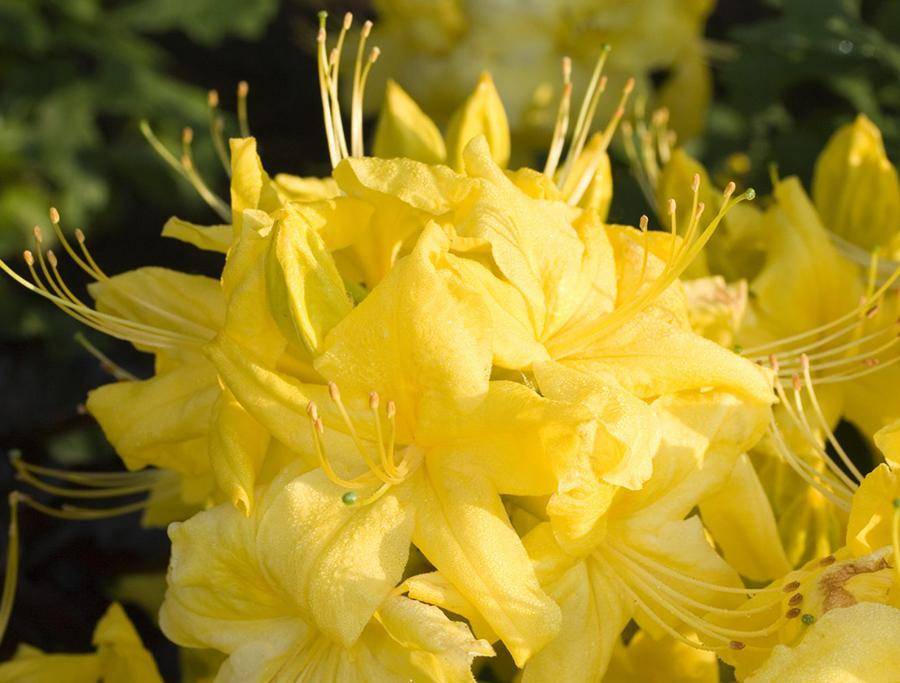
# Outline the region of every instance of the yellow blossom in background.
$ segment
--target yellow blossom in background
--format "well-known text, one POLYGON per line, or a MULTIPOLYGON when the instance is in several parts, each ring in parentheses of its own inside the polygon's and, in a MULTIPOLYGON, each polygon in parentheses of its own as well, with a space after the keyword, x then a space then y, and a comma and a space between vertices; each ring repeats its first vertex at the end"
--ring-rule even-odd
MULTIPOLYGON (((599 45, 608 44, 613 48, 609 68, 610 89, 618 91, 629 77, 637 77, 639 94, 651 93, 649 74, 656 70, 669 70, 668 81, 663 84, 659 102, 671 108, 673 125, 687 139, 702 130, 712 86, 702 40, 704 22, 714 3, 707 0, 644 0, 626 3, 610 1, 562 0, 525 4, 460 0, 442 0, 438 3, 379 0, 375 4, 378 17, 377 39, 386 65, 381 73, 401 83, 421 105, 439 120, 446 121, 485 70, 491 73, 497 83, 516 137, 530 147, 543 146, 553 124, 556 103, 561 91, 560 64, 563 57, 571 57, 576 85, 586 83, 599 45), (508 37, 498 50, 497 36, 508 37)), ((373 82, 373 105, 384 88, 373 82)))

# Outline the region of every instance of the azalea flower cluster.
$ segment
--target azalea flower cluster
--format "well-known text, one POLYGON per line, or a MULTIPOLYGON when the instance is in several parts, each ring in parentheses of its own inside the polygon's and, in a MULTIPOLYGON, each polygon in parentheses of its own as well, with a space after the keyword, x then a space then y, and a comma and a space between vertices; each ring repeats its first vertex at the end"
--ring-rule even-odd
MULTIPOLYGON (((85 404, 121 457, 128 472, 67 472, 13 459, 20 480, 60 497, 107 499, 147 492, 147 499, 114 507, 49 506, 22 492, 11 495, 12 528, 0 625, 10 619, 19 547, 15 520, 21 505, 64 519, 87 519, 141 509, 147 524, 167 524, 172 553, 159 627, 178 646, 205 651, 217 681, 471 681, 481 668, 526 681, 718 680, 720 659, 745 681, 896 680, 900 675, 900 474, 900 406, 896 402, 896 273, 875 255, 859 265, 847 251, 893 248, 900 191, 875 129, 864 119, 837 133, 819 161, 812 202, 796 178, 780 179, 762 204, 730 182, 717 191, 704 169, 675 144, 664 113, 624 126, 622 144, 665 224, 654 230, 645 216, 634 227, 606 222, 613 191, 608 153, 635 84, 625 81, 604 127, 591 134, 606 86, 604 50, 577 104, 568 60, 546 161, 541 169, 507 169, 511 144, 505 109, 489 75, 481 78, 443 133, 400 86, 390 81, 368 156, 362 128, 366 82, 379 51, 368 51, 369 22, 360 31, 350 80, 350 116, 341 111, 341 54, 353 21, 347 14, 335 42, 319 31, 318 67, 331 177, 268 175, 249 134, 223 142, 211 93, 212 133, 230 177, 229 202, 214 194, 193 164, 189 131, 179 160, 145 127, 149 140, 220 216, 223 223, 204 227, 173 217, 162 235, 224 256, 218 280, 150 266, 110 277, 93 258, 81 231, 71 240, 54 210, 50 225, 69 258, 91 278, 92 306, 71 291, 40 228, 25 261, 30 279, 2 262, 6 274, 85 324, 155 356, 154 376, 137 379, 93 348, 117 380, 91 392, 85 404), (864 475, 833 433, 840 418, 854 422, 886 460, 864 475)), ((65 680, 156 681, 160 674, 119 606, 113 605, 96 630, 96 654, 52 656, 24 647, 0 669, 0 681, 65 674, 65 680)), ((247 86, 240 86, 239 116, 245 134, 247 86)))

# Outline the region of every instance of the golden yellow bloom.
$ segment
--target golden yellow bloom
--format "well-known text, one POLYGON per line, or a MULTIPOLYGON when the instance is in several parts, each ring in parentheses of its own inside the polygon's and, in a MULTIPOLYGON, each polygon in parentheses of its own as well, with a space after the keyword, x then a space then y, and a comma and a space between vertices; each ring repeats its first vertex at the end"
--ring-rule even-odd
POLYGON ((328 332, 313 366, 329 385, 302 383, 288 373, 267 369, 254 359, 253 351, 223 335, 210 350, 223 381, 243 406, 280 441, 297 449, 318 453, 318 463, 335 484, 334 496, 364 514, 384 495, 397 496, 405 515, 416 520, 406 533, 436 567, 442 570, 481 611, 517 657, 523 660, 555 633, 557 607, 541 592, 518 538, 509 526, 498 494, 565 496, 581 477, 590 477, 583 442, 590 437, 590 416, 577 408, 542 398, 521 384, 490 380, 489 318, 477 301, 448 285, 433 266, 444 237, 436 227, 426 230, 413 253, 402 259, 367 297, 328 332), (470 568, 480 567, 477 578, 470 568))
POLYGON ((96 651, 91 654, 47 654, 27 645, 20 645, 13 659, 0 665, 0 681, 7 683, 26 681, 34 683, 50 683, 62 681, 74 683, 95 683, 99 680, 109 683, 163 683, 151 654, 144 647, 139 636, 120 605, 114 602, 97 624, 92 641, 96 651))
POLYGON ((333 483, 319 470, 300 475, 296 466, 285 471, 270 487, 256 491, 258 502, 249 518, 227 503, 198 514, 186 522, 170 525, 172 552, 166 597, 160 615, 161 626, 169 638, 185 647, 211 648, 229 655, 215 679, 221 681, 391 681, 422 680, 473 681, 469 668, 473 657, 493 655, 489 644, 474 639, 463 624, 452 622, 437 609, 391 593, 406 564, 408 534, 414 519, 403 511, 400 496, 391 491, 365 508, 353 508, 342 503, 333 483))
MULTIPOLYGON (((386 65, 384 71, 398 81, 438 119, 446 121, 485 69, 497 79, 512 127, 520 141, 543 135, 552 128, 554 100, 559 96, 558 66, 563 57, 571 57, 578 86, 586 81, 598 45, 609 44, 613 49, 609 72, 611 87, 620 87, 628 77, 637 77, 639 93, 650 92, 649 75, 652 70, 671 69, 672 74, 660 97, 671 110, 679 133, 687 137, 701 130, 710 94, 711 75, 703 57, 702 28, 713 3, 704 0, 685 2, 644 0, 627 4, 607 2, 546 2, 528 6, 484 4, 467 0, 444 0, 440 3, 381 0, 375 5, 379 16, 378 38, 386 65), (495 48, 496 36, 510 37, 502 51, 495 48)), ((372 93, 380 93, 382 88, 376 84, 372 93)))
MULTIPOLYGON (((559 635, 526 663, 523 681, 596 680, 605 670, 623 626, 632 617, 655 638, 667 634, 683 643, 692 644, 676 629, 680 624, 714 636, 722 648, 739 635, 739 629, 717 634, 703 615, 708 607, 736 608, 744 591, 734 570, 722 560, 710 543, 698 516, 687 517, 693 508, 718 494, 733 474, 741 453, 758 438, 766 420, 766 408, 749 409, 737 399, 712 392, 696 396, 661 399, 652 406, 660 419, 663 442, 654 460, 654 474, 639 491, 613 490, 590 537, 593 545, 581 544, 574 555, 559 545, 551 524, 538 522, 523 538, 541 582, 563 611, 559 635)), ((473 606, 437 576, 425 575, 410 578, 406 584, 411 597, 431 602, 469 617, 476 631, 489 638, 482 621, 472 618, 473 606)), ((529 509, 543 517, 540 507, 529 505, 529 509)))

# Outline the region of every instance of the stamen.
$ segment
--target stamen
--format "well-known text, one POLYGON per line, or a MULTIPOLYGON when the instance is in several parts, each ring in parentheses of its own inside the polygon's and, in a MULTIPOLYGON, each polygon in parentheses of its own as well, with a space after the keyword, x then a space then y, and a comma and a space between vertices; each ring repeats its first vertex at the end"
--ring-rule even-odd
POLYGON ((770 422, 769 433, 776 451, 789 466, 805 481, 831 502, 842 510, 849 511, 850 507, 850 497, 843 489, 831 490, 817 480, 819 476, 830 485, 835 486, 835 482, 822 473, 812 468, 793 453, 786 444, 774 419, 770 422))
POLYGON ((356 495, 354 489, 373 484, 373 478, 367 473, 350 481, 336 474, 324 452, 324 447, 321 438, 324 433, 324 424, 319 416, 315 403, 310 402, 307 407, 307 413, 310 419, 314 445, 320 466, 328 478, 337 485, 350 490, 354 503, 356 495))
POLYGON ((331 66, 330 81, 330 94, 336 137, 338 141, 342 158, 349 158, 341 111, 338 89, 340 65, 344 42, 348 31, 352 24, 352 13, 346 12, 335 48, 331 52, 329 61, 331 66))
MULTIPOLYGON (((778 587, 760 588, 740 588, 723 586, 691 577, 669 567, 641 553, 626 545, 618 545, 616 550, 628 556, 635 561, 644 563, 655 571, 683 582, 709 590, 732 594, 749 595, 778 592, 782 590, 789 592, 786 587, 782 589, 778 587)), ((789 590, 794 591, 800 584, 787 584, 793 587, 789 590)))
POLYGON ((154 470, 146 470, 135 472, 118 472, 114 471, 100 472, 87 471, 81 472, 64 470, 36 465, 22 460, 21 452, 13 448, 8 454, 11 463, 16 469, 22 468, 33 474, 50 477, 59 480, 67 481, 87 487, 103 488, 118 487, 130 483, 138 483, 150 480, 157 481, 158 473, 154 470))
POLYGON ((218 114, 219 98, 219 93, 215 90, 209 90, 207 99, 209 114, 209 131, 216 154, 222 166, 229 178, 231 177, 231 166, 224 138, 224 119, 218 114))
POLYGON ((395 479, 401 476, 394 466, 392 457, 389 457, 384 442, 383 432, 379 410, 380 396, 374 391, 369 394, 369 404, 376 430, 376 442, 379 453, 381 466, 384 472, 390 477, 395 479))
POLYGON ((810 367, 806 356, 801 356, 801 360, 806 390, 821 428, 846 467, 856 479, 856 483, 848 483, 854 491, 865 478, 851 460, 839 442, 828 424, 815 393, 810 375, 810 367))
POLYGON ((6 632, 13 607, 18 580, 19 560, 20 549, 19 544, 18 515, 18 504, 22 495, 14 491, 9 494, 8 499, 10 511, 10 519, 8 531, 8 537, 6 567, 3 586, 2 598, 0 598, 0 642, 2 642, 6 632))
POLYGON ((357 47, 357 51, 354 66, 351 106, 351 149, 353 157, 362 157, 364 153, 363 130, 362 122, 364 106, 362 77, 365 47, 373 26, 372 21, 366 21, 361 29, 357 47))
POLYGON ((141 120, 140 125, 141 132, 156 152, 171 168, 188 181, 199 195, 219 216, 223 221, 231 222, 231 213, 229 205, 225 202, 209 188, 196 171, 189 159, 183 158, 180 163, 174 156, 156 136, 146 120, 141 120))
MULTIPOLYGON (((846 489, 846 493, 852 496, 852 492, 856 490, 857 484, 846 475, 833 461, 824 448, 819 444, 819 440, 809 423, 803 404, 802 395, 802 384, 798 375, 793 375, 793 393, 795 413, 799 419, 800 430, 807 441, 812 447, 817 456, 841 482, 829 482, 832 487, 839 488, 843 485, 846 489)), ((822 416, 823 429, 830 431, 827 424, 822 416)))
MULTIPOLYGON (((595 150, 593 158, 579 177, 572 188, 568 182, 573 178, 567 177, 563 182, 563 194, 568 196, 567 202, 574 207, 578 204, 587 190, 597 171, 619 123, 624 115, 627 101, 633 90, 635 82, 631 77, 626 83, 623 89, 618 106, 601 135, 597 150, 595 150)), ((605 80, 601 83, 605 90, 605 80)), ((603 90, 597 93, 598 99, 603 90)), ((581 149, 584 145, 584 141, 581 141, 581 149)), ((577 156, 581 155, 580 148, 577 156)), ((593 110, 590 116, 593 117, 593 110)))
POLYGON ((100 509, 85 508, 69 505, 63 505, 61 509, 54 508, 39 502, 24 494, 20 494, 19 500, 33 509, 51 517, 68 520, 76 520, 83 521, 105 519, 129 514, 146 509, 152 503, 149 498, 137 502, 115 507, 100 509))
MULTIPOLYGON (((624 584, 633 581, 638 589, 664 608, 683 623, 692 627, 699 633, 713 639, 728 643, 731 639, 742 638, 764 637, 778 630, 782 624, 781 618, 764 629, 744 631, 720 626, 705 619, 672 602, 663 596, 652 583, 644 579, 640 575, 616 570, 614 561, 604 554, 603 556, 608 565, 617 575, 624 584)), ((601 553, 610 548, 602 548, 601 553)), ((656 582, 658 588, 663 585, 656 582)))
POLYGON ((562 61, 563 77, 563 87, 552 136, 547 159, 543 174, 549 179, 553 179, 557 169, 565 143, 568 130, 572 91, 571 75, 572 63, 570 57, 564 57, 562 61))
POLYGON ((114 487, 109 487, 91 490, 77 489, 66 487, 60 487, 43 481, 32 475, 27 467, 23 466, 22 461, 17 459, 12 461, 17 473, 18 479, 40 490, 60 497, 94 499, 113 498, 147 492, 155 486, 158 480, 154 477, 144 483, 114 487))
POLYGON ((607 573, 610 573, 619 583, 623 591, 629 598, 633 602, 660 628, 672 638, 695 649, 715 652, 723 648, 709 646, 694 640, 686 637, 671 626, 650 607, 647 603, 642 600, 608 563, 601 558, 597 556, 597 560, 607 566, 607 573))
MULTIPOLYGON (((650 304, 679 278, 704 247, 730 209, 739 203, 755 198, 755 191, 751 189, 731 200, 735 187, 733 182, 726 187, 721 208, 699 236, 684 240, 658 277, 643 290, 605 316, 599 329, 576 332, 569 336, 557 335, 556 343, 565 350, 559 352, 559 358, 569 357, 579 352, 585 344, 592 343, 609 336, 650 304)), ((696 210, 701 211, 699 202, 696 210)))
MULTIPOLYGON (((793 335, 745 349, 744 354, 751 357, 771 353, 780 347, 790 345, 821 334, 838 327, 843 327, 849 322, 853 322, 843 333, 851 331, 857 327, 859 317, 871 315, 873 307, 877 306, 884 295, 897 280, 900 276, 900 267, 898 267, 884 283, 870 296, 865 298, 852 310, 826 323, 793 335)), ((811 347, 805 346, 793 352, 808 351, 811 347)))
POLYGON ((756 608, 737 611, 733 609, 717 607, 694 599, 680 592, 671 586, 658 579, 649 572, 610 545, 608 549, 617 555, 617 559, 627 565, 631 574, 641 577, 646 581, 651 582, 654 587, 662 591, 676 600, 696 609, 702 610, 706 613, 714 613, 735 616, 750 616, 772 610, 773 604, 766 604, 756 608))
POLYGON ((606 86, 606 79, 601 77, 603 70, 611 49, 611 45, 605 44, 602 48, 583 99, 573 132, 572 143, 567 154, 560 176, 560 186, 564 185, 568 178, 575 162, 581 153, 593 120, 599 98, 606 86))
POLYGON ((119 381, 139 381, 138 377, 113 361, 89 341, 81 332, 74 334, 74 340, 99 361, 101 367, 119 381))
POLYGON ((86 238, 83 232, 80 228, 76 228, 74 234, 77 241, 85 258, 92 268, 97 277, 97 279, 101 281, 110 279, 109 278, 98 265, 90 253, 86 245, 86 238))
MULTIPOLYGON (((49 251, 46 262, 41 248, 43 240, 40 228, 36 227, 34 232, 39 264, 44 280, 38 275, 33 254, 26 250, 23 256, 33 282, 29 282, 9 267, 4 261, 0 260, 0 268, 21 286, 45 298, 82 324, 114 337, 136 344, 160 348, 201 345, 212 336, 213 332, 141 300, 130 292, 124 291, 128 298, 162 315, 196 327, 207 333, 204 337, 193 337, 182 333, 159 328, 98 311, 82 302, 66 285, 58 270, 56 255, 49 251)), ((59 213, 52 209, 51 214, 55 227, 59 225, 59 213)), ((96 273, 95 267, 81 262, 88 273, 96 273)), ((83 236, 79 232, 79 242, 83 244, 83 236)), ((89 252, 83 246, 83 250, 89 257, 89 252)))
POLYGON ((237 111, 241 136, 245 138, 250 137, 249 122, 247 110, 247 101, 249 90, 249 84, 243 80, 238 83, 237 90, 237 111))
POLYGON ((383 482, 389 484, 399 483, 400 480, 384 472, 372 458, 367 447, 363 444, 351 419, 342 401, 338 387, 334 382, 329 382, 328 387, 329 395, 331 399, 335 404, 351 437, 369 469, 383 482))
MULTIPOLYGON (((73 249, 60 225, 60 215, 58 211, 55 207, 51 207, 49 211, 49 216, 51 223, 57 238, 72 259, 83 271, 91 277, 97 279, 101 279, 98 274, 89 264, 85 263, 77 253, 73 249)), ((35 238, 39 241, 39 227, 35 225, 35 238)))
POLYGON ((340 149, 337 144, 333 118, 331 108, 329 73, 327 68, 326 47, 327 34, 325 29, 326 11, 319 12, 320 27, 317 37, 317 65, 323 114, 326 136, 332 168, 336 167, 341 160, 340 149))

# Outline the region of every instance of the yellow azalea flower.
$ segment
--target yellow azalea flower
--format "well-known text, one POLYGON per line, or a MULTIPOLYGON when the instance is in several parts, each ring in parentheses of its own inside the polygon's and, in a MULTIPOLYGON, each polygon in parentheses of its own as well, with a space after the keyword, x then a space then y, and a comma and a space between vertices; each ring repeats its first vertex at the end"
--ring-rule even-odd
POLYGON ((97 624, 92 641, 96 651, 91 654, 48 654, 26 645, 21 645, 12 660, 0 664, 0 681, 10 683, 22 681, 37 683, 51 683, 61 681, 69 683, 94 683, 99 680, 105 683, 163 683, 151 654, 144 647, 139 636, 119 603, 113 603, 97 624))
POLYGON ((878 604, 863 603, 830 612, 817 622, 799 644, 793 647, 777 646, 768 660, 754 675, 745 679, 747 683, 764 683, 770 681, 795 681, 807 683, 856 683, 860 681, 890 681, 900 679, 900 609, 878 604))
MULTIPOLYGON (((519 140, 533 142, 553 126, 553 101, 559 92, 558 74, 560 59, 571 57, 577 81, 586 82, 597 45, 610 44, 613 49, 609 72, 611 87, 621 86, 629 76, 636 76, 640 93, 650 91, 649 74, 656 69, 672 69, 671 86, 663 95, 663 102, 673 103, 673 121, 685 137, 701 129, 709 96, 709 71, 702 54, 701 32, 712 3, 705 0, 686 2, 647 0, 624 5, 607 2, 549 2, 527 7, 488 6, 467 0, 446 0, 438 3, 380 0, 376 7, 379 18, 378 38, 386 65, 384 69, 441 120, 445 121, 484 70, 490 71, 497 80, 513 128, 519 140), (498 35, 514 37, 502 51, 492 47, 498 35), (678 97, 673 97, 673 88, 678 87, 678 97)), ((376 82, 373 93, 383 90, 376 82)))
MULTIPOLYGON (((579 547, 579 554, 570 554, 559 544, 550 524, 538 522, 523 538, 541 582, 563 610, 560 634, 526 663, 523 681, 598 680, 604 673, 622 628, 633 617, 655 638, 667 634, 690 644, 673 626, 684 624, 691 628, 707 629, 702 606, 736 607, 742 591, 736 572, 714 551, 698 516, 688 517, 695 506, 719 492, 730 477, 742 451, 758 439, 767 417, 765 408, 748 409, 733 397, 711 393, 696 396, 661 399, 652 406, 660 418, 663 442, 655 458, 653 475, 638 492, 618 488, 604 504, 591 547, 579 547)), ((491 634, 473 605, 437 574, 411 577, 405 584, 412 598, 432 602, 469 618, 476 632, 489 639, 491 634)))
POLYGON ((298 468, 288 468, 269 488, 257 491, 258 504, 248 518, 226 503, 169 528, 172 547, 167 593, 160 615, 160 625, 170 639, 186 647, 215 649, 229 656, 217 674, 216 681, 395 681, 418 680, 473 681, 469 668, 473 657, 493 655, 489 644, 474 639, 463 624, 450 621, 440 610, 391 593, 406 564, 412 516, 402 508, 401 493, 389 492, 368 506, 356 509, 341 502, 339 490, 320 470, 298 475, 298 468))
MULTIPOLYGON (((571 557, 561 550, 543 525, 527 534, 525 541, 543 583, 559 603, 564 615, 560 635, 526 665, 523 681, 595 680, 606 668, 615 641, 628 619, 633 618, 655 638, 667 634, 689 644, 672 626, 680 624, 703 632, 707 627, 697 610, 700 605, 732 607, 739 602, 740 584, 735 571, 722 560, 707 539, 698 516, 688 517, 694 507, 718 491, 729 478, 739 454, 758 438, 765 420, 765 409, 746 410, 740 402, 710 393, 701 397, 661 399, 654 406, 662 421, 663 443, 654 460, 654 474, 640 491, 619 490, 603 519, 605 532, 594 550, 583 557, 571 557)), ((724 648, 735 635, 729 634, 721 643, 724 648)))
MULTIPOLYGON (((870 439, 876 431, 900 417, 900 410, 889 387, 897 381, 896 301, 887 295, 896 274, 884 280, 871 268, 867 285, 860 269, 834 245, 814 206, 795 178, 777 181, 770 206, 763 212, 731 212, 707 249, 707 264, 711 271, 721 273, 728 279, 749 279, 749 306, 735 338, 743 354, 761 364, 776 363, 779 379, 787 386, 773 424, 783 444, 780 456, 769 438, 754 456, 778 517, 779 526, 791 562, 795 564, 838 547, 846 519, 840 505, 834 507, 831 494, 804 487, 800 481, 830 476, 820 455, 825 441, 833 442, 832 428, 842 416, 858 425, 870 439), (800 474, 788 471, 786 465, 803 470, 800 474), (791 397, 790 385, 799 383, 791 397)), ((678 181, 691 173, 704 174, 701 166, 681 150, 674 150, 660 171, 649 164, 643 177, 660 197, 678 191, 678 181)), ((849 496, 845 496, 843 510, 849 509, 849 496)))
POLYGON ((834 133, 817 160, 812 188, 816 208, 826 226, 838 237, 867 251, 880 247, 890 259, 898 256, 900 224, 900 183, 896 169, 887 158, 880 131, 866 116, 860 114, 853 123, 844 126, 834 133))
POLYGON ((329 385, 302 383, 288 372, 267 369, 254 359, 253 352, 223 335, 210 350, 224 383, 251 415, 282 443, 317 453, 324 472, 339 486, 349 507, 365 515, 382 496, 392 493, 414 523, 406 536, 475 604, 520 662, 555 634, 559 611, 539 587, 523 547, 507 520, 499 494, 566 496, 591 477, 586 450, 592 437, 591 416, 580 408, 545 399, 523 385, 507 381, 490 381, 490 320, 477 300, 447 283, 434 266, 445 238, 436 226, 425 232, 415 250, 397 263, 383 281, 327 334, 313 366, 329 385))
MULTIPOLYGON (((788 654, 775 646, 784 645, 802 651, 811 646, 804 644, 813 632, 809 627, 833 612, 839 613, 855 605, 875 603, 897 607, 898 579, 896 564, 900 548, 897 537, 900 514, 895 502, 900 491, 900 481, 887 465, 882 465, 866 477, 854 493, 846 535, 846 545, 833 554, 809 562, 799 569, 789 573, 767 588, 760 590, 736 612, 728 615, 709 615, 715 622, 724 626, 742 625, 755 632, 742 648, 730 650, 720 655, 728 662, 736 666, 739 679, 747 676, 763 665, 771 652, 775 661, 782 661, 788 654)), ((837 621, 850 617, 830 617, 837 621)))

